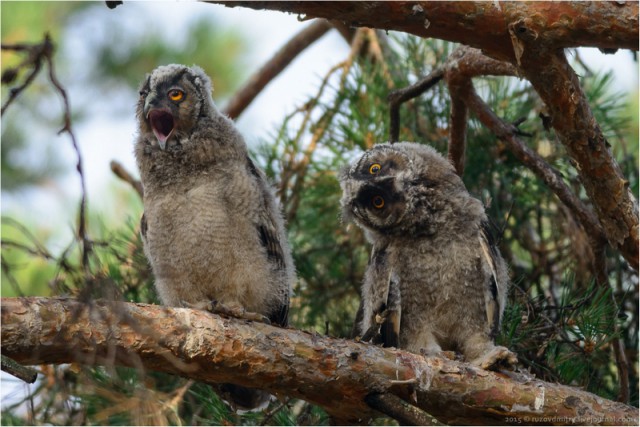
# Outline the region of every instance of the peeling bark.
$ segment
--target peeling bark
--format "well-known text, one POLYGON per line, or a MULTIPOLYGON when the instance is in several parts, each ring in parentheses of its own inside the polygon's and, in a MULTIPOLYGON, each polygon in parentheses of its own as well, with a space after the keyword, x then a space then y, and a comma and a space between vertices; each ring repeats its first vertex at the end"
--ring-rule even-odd
POLYGON ((206 382, 231 382, 246 386, 259 387, 277 393, 303 399, 321 406, 336 418, 355 422, 377 416, 364 400, 373 393, 396 395, 448 424, 511 424, 520 423, 535 424, 638 425, 638 409, 604 399, 587 392, 562 385, 543 382, 523 374, 488 372, 468 364, 433 357, 427 358, 403 351, 382 348, 352 341, 321 336, 311 333, 234 319, 227 319, 199 310, 117 302, 98 301, 85 305, 71 298, 2 298, 1 303, 1 353, 23 364, 79 363, 90 365, 122 365, 170 373, 206 382))

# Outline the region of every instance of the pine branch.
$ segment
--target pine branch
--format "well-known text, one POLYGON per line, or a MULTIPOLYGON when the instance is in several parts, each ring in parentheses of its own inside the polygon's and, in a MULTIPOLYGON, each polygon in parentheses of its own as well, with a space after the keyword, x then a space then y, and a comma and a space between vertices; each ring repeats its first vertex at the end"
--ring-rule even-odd
POLYGON ((246 386, 258 386, 275 393, 300 398, 321 406, 338 419, 357 421, 376 416, 364 400, 373 393, 389 393, 409 402, 415 395, 415 405, 443 422, 470 424, 486 423, 495 424, 526 422, 638 425, 638 409, 604 399, 579 389, 540 381, 523 374, 488 372, 464 363, 437 358, 427 358, 399 350, 392 350, 347 340, 330 338, 304 332, 234 319, 226 319, 198 310, 96 300, 90 307, 72 299, 27 297, 1 299, 2 327, 2 353, 22 364, 77 363, 91 365, 121 365, 170 373, 205 382, 232 382, 246 386))
POLYGON ((518 73, 530 81, 551 112, 551 123, 571 156, 578 165, 578 172, 608 239, 637 272, 639 263, 640 231, 638 216, 638 204, 611 153, 580 86, 576 75, 568 64, 564 55, 564 48, 584 46, 605 49, 638 49, 638 2, 464 2, 280 2, 242 2, 223 2, 228 7, 242 6, 260 10, 278 10, 343 21, 352 25, 388 30, 396 30, 424 37, 430 37, 462 43, 480 49, 491 57, 509 62, 518 68, 518 73))
POLYGON ((505 9, 510 22, 509 29, 514 39, 514 48, 519 52, 518 63, 520 71, 531 83, 549 109, 552 125, 571 158, 577 163, 577 170, 587 194, 592 202, 610 244, 618 249, 630 265, 637 271, 639 267, 639 250, 640 246, 638 212, 638 204, 618 164, 612 155, 609 144, 602 132, 595 118, 576 74, 570 66, 563 51, 551 49, 538 41, 538 27, 528 20, 520 17, 520 9, 510 2, 505 9))
POLYGON ((404 88, 393 91, 388 95, 388 99, 390 107, 390 142, 398 142, 400 130, 400 119, 399 108, 403 103, 420 95, 428 90, 438 83, 444 76, 444 71, 440 66, 432 71, 429 75, 414 84, 404 88))

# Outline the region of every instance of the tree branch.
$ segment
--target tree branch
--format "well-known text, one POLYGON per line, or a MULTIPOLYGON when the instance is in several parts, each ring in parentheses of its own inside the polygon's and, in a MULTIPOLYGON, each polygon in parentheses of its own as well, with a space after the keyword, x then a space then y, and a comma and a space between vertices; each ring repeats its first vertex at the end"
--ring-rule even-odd
POLYGON ((243 88, 238 91, 228 103, 223 112, 232 119, 236 119, 262 90, 272 80, 283 70, 305 49, 314 42, 334 27, 327 20, 319 19, 298 33, 290 40, 266 63, 249 79, 243 88))
POLYGON ((475 114, 482 124, 492 131, 497 137, 506 142, 511 151, 520 162, 534 172, 575 215, 587 232, 592 238, 601 240, 604 236, 604 231, 595 215, 578 199, 563 181, 559 173, 534 151, 518 138, 515 126, 500 119, 476 93, 471 80, 474 76, 485 75, 515 75, 516 69, 510 64, 488 58, 475 48, 461 47, 452 53, 445 65, 446 72, 445 76, 453 98, 460 100, 475 114))
MULTIPOLYGON (((500 60, 505 60, 518 67, 518 73, 529 80, 551 112, 551 123, 569 154, 577 163, 580 177, 611 245, 616 248, 636 271, 639 267, 639 250, 640 244, 637 202, 609 150, 608 145, 590 109, 577 77, 567 62, 563 52, 564 48, 584 46, 605 49, 638 49, 638 20, 639 10, 637 2, 416 2, 323 2, 242 1, 238 2, 219 2, 228 7, 242 6, 260 10, 278 10, 343 21, 350 25, 400 31, 424 37, 431 37, 457 42, 480 49, 487 55, 500 60)), ((459 148, 451 155, 458 156, 465 151, 459 148)), ((460 146, 460 137, 456 136, 456 143, 460 146)))
POLYGON ((308 1, 300 2, 278 1, 210 1, 230 7, 240 6, 258 10, 273 10, 301 14, 312 17, 340 20, 353 27, 366 27, 404 32, 426 38, 435 38, 457 42, 482 49, 492 57, 515 62, 516 54, 513 48, 508 23, 518 19, 528 20, 542 43, 549 49, 556 50, 581 46, 615 49, 620 48, 638 50, 638 2, 519 2, 449 1, 337 2, 308 1), (511 14, 506 17, 503 8, 511 7, 511 14))
POLYGON ((141 181, 136 179, 126 170, 122 164, 117 161, 113 160, 110 163, 110 167, 112 171, 117 177, 126 182, 136 191, 142 199, 144 192, 143 187, 141 181))
MULTIPOLYGON (((576 168, 587 194, 592 202, 610 244, 619 250, 623 256, 637 272, 639 265, 639 253, 640 241, 639 237, 638 204, 618 164, 612 156, 609 143, 605 138, 592 112, 577 76, 568 63, 563 51, 551 49, 540 42, 537 24, 530 19, 520 18, 520 8, 512 2, 507 3, 505 10, 510 22, 509 30, 514 36, 514 48, 519 52, 518 61, 520 71, 531 83, 549 109, 552 125, 569 154, 577 163, 576 168)), ((636 19, 635 24, 637 33, 637 6, 636 2, 636 19)))
POLYGON ((6 372, 23 381, 30 384, 35 382, 37 378, 37 371, 31 368, 23 366, 16 362, 12 359, 6 356, 1 355, 1 369, 6 372))
POLYGON ((55 48, 48 33, 45 33, 42 43, 30 44, 0 45, 2 50, 26 53, 27 57, 20 64, 17 68, 10 68, 2 74, 2 84, 12 84, 22 68, 32 68, 22 84, 11 89, 9 97, 2 107, 0 115, 4 114, 11 103, 31 84, 42 67, 43 62, 47 64, 49 81, 62 98, 64 108, 63 113, 64 125, 58 133, 68 133, 77 158, 76 167, 80 180, 81 194, 78 216, 78 227, 76 236, 81 248, 81 261, 85 274, 88 278, 89 262, 89 257, 92 250, 92 243, 88 236, 87 215, 87 192, 81 152, 74 132, 72 128, 70 103, 65 89, 58 79, 54 68, 53 57, 55 48))
POLYGON ((488 372, 467 364, 434 357, 427 358, 403 351, 387 349, 342 339, 329 338, 305 332, 234 319, 227 319, 199 310, 117 302, 99 301, 87 306, 71 298, 3 298, 1 302, 2 330, 1 335, 2 353, 23 364, 78 363, 92 365, 122 365, 170 373, 205 382, 231 382, 246 386, 260 387, 273 392, 300 398, 321 406, 338 419, 365 420, 375 415, 364 401, 372 393, 390 393, 408 402, 415 395, 415 405, 446 423, 475 424, 479 423, 512 424, 517 422, 563 424, 615 424, 638 425, 638 409, 604 399, 579 389, 539 381, 524 374, 488 372))
POLYGON ((388 100, 390 105, 390 142, 398 142, 400 130, 400 118, 399 109, 401 104, 422 94, 438 83, 444 76, 444 72, 442 67, 438 67, 432 71, 429 75, 412 85, 390 92, 388 96, 388 100))
POLYGON ((387 394, 373 393, 365 397, 365 402, 371 407, 395 419, 402 425, 426 426, 435 425, 444 425, 432 416, 392 394, 387 394))

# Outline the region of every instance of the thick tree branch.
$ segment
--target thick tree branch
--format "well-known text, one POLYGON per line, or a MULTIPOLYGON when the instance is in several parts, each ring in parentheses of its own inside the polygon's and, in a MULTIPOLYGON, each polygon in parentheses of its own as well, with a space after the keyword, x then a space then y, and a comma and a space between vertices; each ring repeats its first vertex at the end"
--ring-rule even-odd
POLYGON ((582 46, 610 49, 624 48, 638 50, 638 2, 522 2, 452 1, 335 2, 309 1, 300 2, 278 1, 212 1, 230 7, 242 6, 258 10, 272 10, 302 14, 312 17, 340 20, 351 26, 401 31, 422 37, 448 40, 483 49, 486 53, 499 59, 514 60, 516 55, 513 48, 508 23, 518 19, 527 20, 537 35, 540 43, 551 49, 559 49, 582 46), (507 20, 503 11, 505 6, 510 6, 511 12, 507 20))
POLYGON ((233 382, 303 399, 319 405, 338 418, 356 421, 374 416, 364 399, 372 393, 389 393, 409 401, 443 422, 469 424, 486 423, 615 424, 638 425, 638 409, 604 399, 581 390, 561 385, 542 382, 523 374, 503 374, 481 370, 468 364, 437 358, 426 358, 403 351, 387 349, 346 340, 325 337, 310 333, 233 319, 224 319, 204 311, 139 304, 99 301, 88 307, 73 299, 33 298, 5 298, 1 300, 2 326, 2 353, 23 364, 78 363, 93 365, 117 364, 170 373, 206 382, 233 382))

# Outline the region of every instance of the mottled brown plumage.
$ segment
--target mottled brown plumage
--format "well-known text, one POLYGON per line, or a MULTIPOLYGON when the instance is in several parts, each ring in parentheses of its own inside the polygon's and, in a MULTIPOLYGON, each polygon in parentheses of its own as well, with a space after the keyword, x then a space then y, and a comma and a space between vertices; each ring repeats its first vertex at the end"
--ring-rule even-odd
POLYGON ((358 328, 360 335, 385 345, 405 348, 411 351, 437 354, 443 351, 459 351, 470 361, 483 367, 489 367, 500 360, 515 364, 515 356, 505 348, 494 344, 505 305, 508 282, 507 268, 496 247, 491 243, 487 228, 488 221, 482 203, 470 195, 451 164, 431 147, 414 143, 378 144, 341 173, 343 215, 345 220, 354 222, 362 228, 373 247, 370 264, 365 274, 362 291, 362 318, 358 328))
MULTIPOLYGON (((245 310, 265 316, 273 323, 286 327, 291 288, 295 273, 282 217, 272 190, 264 175, 249 158, 244 140, 231 120, 221 114, 212 102, 210 80, 200 68, 173 64, 156 68, 142 83, 137 110, 139 131, 135 147, 135 154, 144 189, 144 212, 142 227, 144 250, 152 268, 158 293, 164 304, 172 306, 217 304, 233 312, 241 313, 245 310)), ((255 390, 229 385, 222 387, 241 410, 268 402, 268 394, 255 390)))

